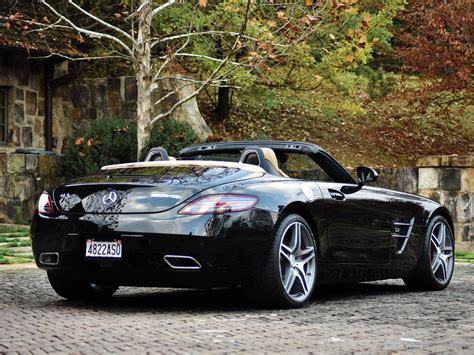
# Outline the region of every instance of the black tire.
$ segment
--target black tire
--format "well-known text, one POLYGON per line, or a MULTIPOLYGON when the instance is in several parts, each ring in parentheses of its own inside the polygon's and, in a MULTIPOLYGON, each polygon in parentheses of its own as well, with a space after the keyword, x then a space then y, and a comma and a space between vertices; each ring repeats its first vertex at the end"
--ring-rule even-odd
POLYGON ((445 289, 449 284, 451 280, 454 268, 454 241, 452 229, 446 219, 443 216, 437 215, 429 222, 423 244, 422 252, 415 270, 407 277, 403 280, 408 289, 415 291, 436 291, 445 289), (447 259, 446 264, 438 266, 435 259, 433 262, 433 255, 437 260, 438 252, 443 248, 438 248, 432 240, 432 234, 436 235, 441 231, 442 225, 445 229, 445 241, 444 246, 447 250, 440 252, 444 259, 448 254, 452 255, 447 259), (436 270, 436 274, 433 270, 433 266, 436 270), (446 272, 443 271, 445 268, 446 272))
MULTIPOLYGON (((304 306, 309 300, 313 294, 316 283, 316 279, 318 260, 318 252, 316 243, 310 227, 303 217, 296 214, 289 214, 281 219, 277 227, 272 245, 266 257, 264 265, 261 271, 249 286, 248 290, 253 298, 262 305, 268 307, 291 308, 296 308, 304 306), (283 240, 286 245, 291 228, 296 228, 301 225, 301 231, 302 241, 300 244, 301 256, 293 257, 293 264, 289 263, 291 259, 280 254, 280 248, 283 240), (311 281, 306 283, 308 287, 304 288, 302 279, 294 279, 293 288, 290 287, 290 293, 285 289, 284 280, 289 281, 291 272, 297 275, 301 278, 306 275, 311 281), (309 251, 313 247, 314 263, 309 251), (306 257, 308 259, 307 264, 302 264, 306 257), (305 251, 301 250, 304 245, 305 251), (301 254, 308 251, 308 254, 301 254)), ((298 255, 295 245, 295 255, 298 255)))
POLYGON ((98 301, 110 298, 118 290, 118 285, 114 284, 102 284, 92 283, 82 277, 77 273, 71 273, 54 270, 48 270, 47 273, 49 281, 52 287, 57 294, 62 297, 69 300, 89 300, 98 301))

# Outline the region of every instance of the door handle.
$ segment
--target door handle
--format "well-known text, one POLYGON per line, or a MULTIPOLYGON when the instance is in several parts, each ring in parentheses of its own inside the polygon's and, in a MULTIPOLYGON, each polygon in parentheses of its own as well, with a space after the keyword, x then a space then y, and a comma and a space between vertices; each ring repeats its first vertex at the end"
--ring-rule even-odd
POLYGON ((337 190, 329 189, 329 193, 332 199, 336 200, 341 201, 345 200, 345 195, 341 192, 337 190))

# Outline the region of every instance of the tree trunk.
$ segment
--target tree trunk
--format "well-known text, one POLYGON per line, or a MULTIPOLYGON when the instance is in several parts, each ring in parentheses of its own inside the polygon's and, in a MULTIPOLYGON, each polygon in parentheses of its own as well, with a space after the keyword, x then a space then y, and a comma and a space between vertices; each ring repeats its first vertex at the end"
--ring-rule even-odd
POLYGON ((137 161, 140 161, 141 153, 150 138, 150 122, 152 117, 151 104, 151 96, 150 91, 151 81, 149 77, 145 73, 137 72, 137 119, 137 161))
POLYGON ((151 58, 150 35, 152 16, 150 4, 149 0, 140 0, 140 6, 141 10, 139 14, 138 25, 137 47, 134 49, 136 61, 135 63, 137 79, 137 161, 140 160, 141 154, 143 149, 149 140, 151 128, 150 124, 152 117, 151 92, 152 77, 151 68, 151 58))
MULTIPOLYGON (((207 139, 212 133, 206 122, 202 116, 199 109, 196 98, 194 97, 177 108, 171 117, 176 120, 188 123, 193 129, 195 134, 203 141, 207 139)), ((170 103, 167 107, 165 102, 154 109, 166 111, 171 107, 168 106, 174 104, 174 100, 179 101, 192 94, 196 89, 195 85, 178 79, 167 79, 160 81, 162 95, 166 92, 175 92, 177 93, 170 98, 170 103)))
POLYGON ((217 117, 218 121, 221 122, 229 116, 230 110, 230 88, 228 87, 219 87, 218 90, 218 97, 217 104, 215 110, 217 117))

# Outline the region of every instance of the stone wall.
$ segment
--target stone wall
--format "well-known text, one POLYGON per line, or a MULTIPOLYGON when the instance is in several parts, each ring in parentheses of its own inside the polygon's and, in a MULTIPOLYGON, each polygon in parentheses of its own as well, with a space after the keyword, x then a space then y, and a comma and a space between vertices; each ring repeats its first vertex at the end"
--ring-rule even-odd
POLYGON ((134 119, 136 116, 136 86, 131 84, 133 78, 102 78, 86 79, 82 78, 74 81, 70 84, 59 88, 54 91, 53 102, 53 127, 54 145, 57 151, 61 151, 66 140, 70 137, 82 134, 87 128, 93 120, 106 118, 119 117, 134 119))
POLYGON ((28 223, 31 219, 34 210, 39 196, 42 192, 62 183, 64 179, 56 175, 56 166, 60 158, 55 156, 30 154, 0 154, 0 223, 28 223))
MULTIPOLYGON (((74 135, 80 135, 89 125, 92 120, 116 117, 131 119, 136 119, 137 107, 137 86, 135 77, 114 77, 110 78, 80 78, 67 85, 55 90, 53 98, 53 126, 54 146, 57 151, 61 150, 66 139, 74 135)), ((202 139, 206 139, 211 133, 199 111, 196 100, 192 99, 175 111, 174 119, 185 121, 191 124, 195 131, 202 139)), ((160 96, 165 94, 180 85, 177 95, 173 95, 168 98, 156 109, 156 113, 169 109, 176 101, 189 94, 193 86, 188 83, 186 85, 168 80, 163 80, 160 92, 156 92, 152 99, 154 101, 158 100, 160 96)))
POLYGON ((442 156, 426 156, 417 161, 419 179, 418 184, 418 194, 422 195, 439 202, 448 208, 452 215, 455 222, 455 231, 458 250, 470 250, 474 252, 474 154, 457 156, 455 155, 450 156, 446 155, 442 156))
POLYGON ((0 153, 4 153, 13 151, 18 148, 44 149, 44 86, 43 79, 44 65, 40 62, 27 59, 26 53, 24 54, 7 51, 0 51, 0 86, 7 88, 8 104, 8 143, 0 146, 0 153))

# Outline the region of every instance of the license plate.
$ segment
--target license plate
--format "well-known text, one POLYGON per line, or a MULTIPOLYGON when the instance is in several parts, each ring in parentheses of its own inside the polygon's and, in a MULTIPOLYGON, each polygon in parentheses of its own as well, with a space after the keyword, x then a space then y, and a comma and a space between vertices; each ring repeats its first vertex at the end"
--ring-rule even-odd
POLYGON ((109 241, 95 241, 91 239, 86 239, 86 257, 91 257, 114 258, 121 258, 122 254, 122 245, 121 240, 109 241))

